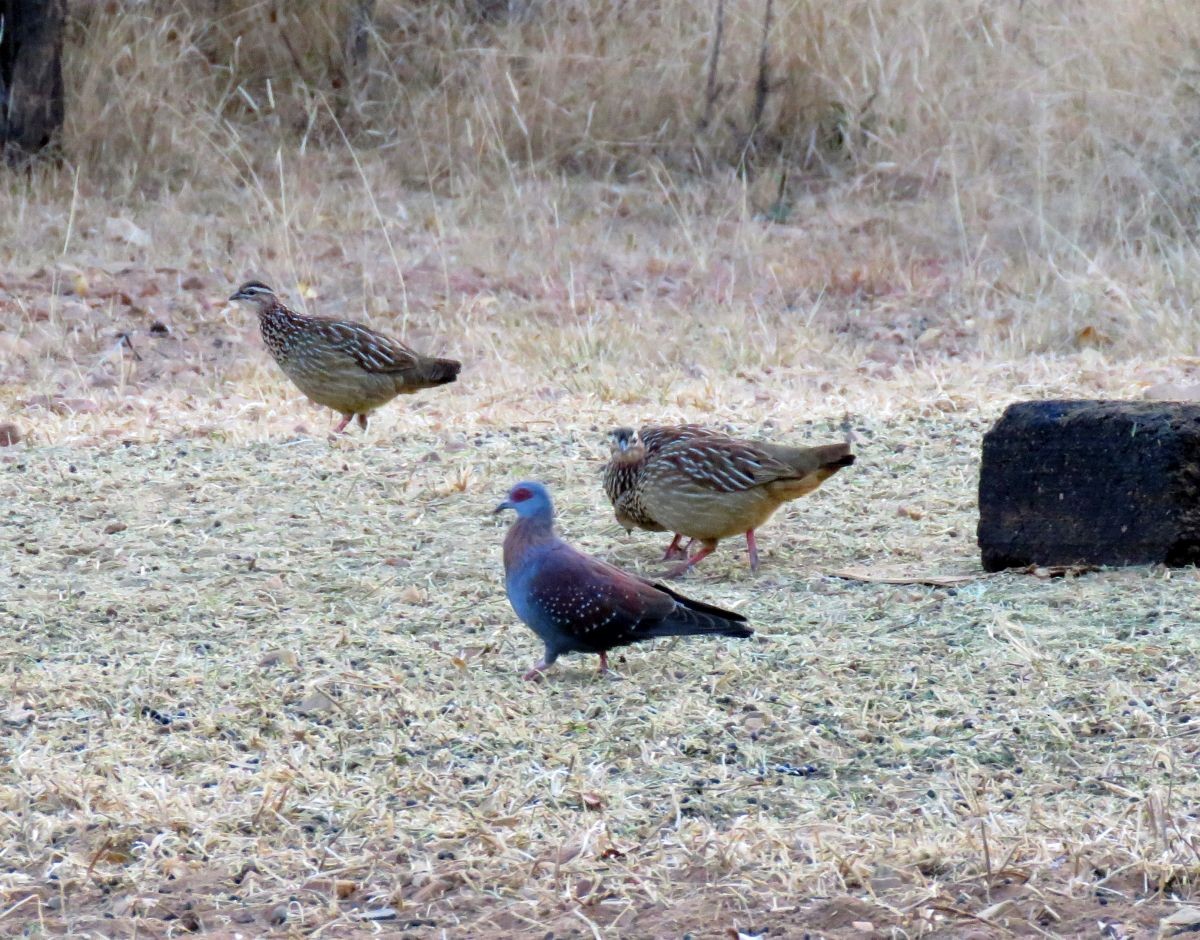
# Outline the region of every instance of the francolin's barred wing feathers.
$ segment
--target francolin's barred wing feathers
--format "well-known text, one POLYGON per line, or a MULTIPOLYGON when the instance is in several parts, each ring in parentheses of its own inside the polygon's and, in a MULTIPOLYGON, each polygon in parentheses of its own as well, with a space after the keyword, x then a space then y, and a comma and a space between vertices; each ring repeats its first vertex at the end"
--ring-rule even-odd
POLYGON ((332 347, 351 356, 364 371, 375 373, 391 373, 411 369, 419 360, 418 355, 402 343, 392 339, 364 325, 352 322, 321 318, 320 323, 332 347))
POLYGON ((667 446, 681 441, 715 436, 715 432, 700 425, 692 424, 675 426, 645 426, 638 430, 638 438, 643 445, 647 454, 656 452, 667 446))
POLYGON ((694 485, 724 493, 734 493, 796 475, 792 468, 750 444, 725 438, 707 437, 691 437, 663 447, 656 462, 649 465, 647 472, 652 475, 671 476, 671 470, 676 471, 679 483, 694 485))

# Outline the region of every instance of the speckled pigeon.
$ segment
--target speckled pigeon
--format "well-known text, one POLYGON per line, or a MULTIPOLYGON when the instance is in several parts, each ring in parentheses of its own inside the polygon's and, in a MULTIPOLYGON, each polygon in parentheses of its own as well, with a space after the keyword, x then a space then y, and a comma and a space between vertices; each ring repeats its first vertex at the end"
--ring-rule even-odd
POLYGON ((554 534, 552 501, 545 485, 535 482, 522 482, 514 486, 495 512, 513 508, 518 516, 503 541, 507 594, 514 611, 545 643, 545 657, 524 675, 525 680, 536 679, 565 652, 599 653, 601 673, 607 669, 607 652, 613 648, 659 637, 713 634, 744 639, 753 633, 744 616, 683 597, 662 585, 649 582, 575 550, 554 534))

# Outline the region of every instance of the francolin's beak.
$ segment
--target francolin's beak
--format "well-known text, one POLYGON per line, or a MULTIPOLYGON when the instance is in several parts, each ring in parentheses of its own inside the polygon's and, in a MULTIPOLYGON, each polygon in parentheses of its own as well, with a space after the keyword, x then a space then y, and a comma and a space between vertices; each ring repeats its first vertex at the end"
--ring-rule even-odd
POLYGON ((234 293, 229 299, 230 302, 240 301, 246 299, 243 293, 239 290, 239 291, 234 293))

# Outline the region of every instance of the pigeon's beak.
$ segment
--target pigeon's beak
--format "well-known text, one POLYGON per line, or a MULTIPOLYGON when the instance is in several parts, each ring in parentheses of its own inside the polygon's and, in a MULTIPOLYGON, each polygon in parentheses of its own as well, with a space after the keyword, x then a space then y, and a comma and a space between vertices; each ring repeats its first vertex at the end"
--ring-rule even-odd
POLYGON ((509 500, 505 500, 495 507, 496 508, 492 511, 492 515, 496 515, 505 510, 515 508, 515 505, 509 500))

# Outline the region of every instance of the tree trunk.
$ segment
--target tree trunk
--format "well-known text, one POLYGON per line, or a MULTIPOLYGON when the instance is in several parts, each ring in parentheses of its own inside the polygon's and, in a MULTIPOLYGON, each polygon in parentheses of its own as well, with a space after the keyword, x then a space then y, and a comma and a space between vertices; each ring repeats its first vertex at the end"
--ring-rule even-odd
POLYGON ((65 0, 0 0, 0 151, 10 163, 22 162, 43 151, 56 141, 64 119, 64 91, 62 69, 62 50, 65 19, 65 0))

